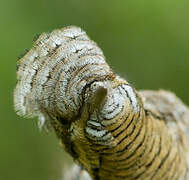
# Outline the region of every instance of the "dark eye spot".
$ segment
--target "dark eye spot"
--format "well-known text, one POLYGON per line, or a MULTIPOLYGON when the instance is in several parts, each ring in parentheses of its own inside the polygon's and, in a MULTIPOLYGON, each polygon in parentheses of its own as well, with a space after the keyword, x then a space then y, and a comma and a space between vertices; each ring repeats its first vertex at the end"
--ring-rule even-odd
POLYGON ((68 120, 65 119, 61 117, 56 117, 56 119, 60 122, 62 123, 60 124, 67 126, 65 125, 69 125, 69 124, 68 120))

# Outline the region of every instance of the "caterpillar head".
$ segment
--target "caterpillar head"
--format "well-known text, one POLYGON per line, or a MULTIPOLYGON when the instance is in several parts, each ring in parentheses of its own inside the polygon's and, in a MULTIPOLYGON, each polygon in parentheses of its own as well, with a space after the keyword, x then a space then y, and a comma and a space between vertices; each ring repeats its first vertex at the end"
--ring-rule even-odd
POLYGON ((49 127, 53 127, 56 133, 61 140, 64 148, 74 156, 72 142, 79 143, 78 147, 83 147, 89 142, 88 139, 94 140, 97 144, 112 145, 113 137, 107 128, 116 123, 120 124, 130 113, 132 115, 139 112, 139 106, 134 89, 124 80, 114 74, 106 62, 101 49, 88 37, 84 31, 77 27, 72 26, 61 29, 55 30, 50 33, 42 33, 35 42, 33 47, 18 61, 18 66, 17 77, 18 81, 14 93, 14 104, 17 114, 21 116, 32 117, 38 117, 40 127, 44 125, 49 127))
POLYGON ((30 117, 38 116, 40 125, 49 123, 49 119, 55 118, 59 120, 63 123, 66 123, 76 118, 79 114, 84 103, 86 103, 89 96, 89 89, 95 92, 98 88, 94 89, 94 83, 98 87, 98 82, 107 81, 113 79, 114 75, 107 64, 100 48, 91 40, 89 38, 84 31, 77 27, 71 26, 63 29, 55 30, 50 33, 42 33, 35 42, 33 47, 18 61, 18 67, 17 76, 18 82, 14 92, 14 103, 15 109, 18 115, 30 117))

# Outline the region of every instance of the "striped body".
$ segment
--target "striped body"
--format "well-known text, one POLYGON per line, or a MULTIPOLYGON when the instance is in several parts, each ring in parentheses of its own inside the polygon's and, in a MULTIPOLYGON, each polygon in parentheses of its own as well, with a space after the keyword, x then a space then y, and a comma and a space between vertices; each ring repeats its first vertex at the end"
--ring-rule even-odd
POLYGON ((144 91, 138 92, 126 81, 113 73, 106 62, 102 52, 93 41, 91 41, 84 31, 76 27, 69 27, 60 30, 56 30, 48 34, 42 34, 36 42, 34 46, 18 63, 18 82, 14 96, 15 109, 19 115, 23 116, 27 115, 31 117, 38 116, 40 124, 53 127, 57 135, 60 139, 64 148, 90 175, 95 180, 133 180, 137 179, 154 180, 164 179, 187 180, 189 163, 188 157, 189 147, 189 137, 187 134, 188 130, 189 110, 180 100, 170 93, 163 91, 144 91))
MULTIPOLYGON (((110 118, 107 118, 108 114, 99 118, 101 123, 101 128, 99 128, 99 124, 89 125, 86 128, 97 129, 92 131, 87 130, 85 136, 76 136, 82 132, 75 133, 73 147, 77 153, 79 163, 84 166, 94 179, 111 180, 132 180, 137 179, 146 180, 150 179, 157 180, 161 179, 180 180, 187 180, 188 178, 187 164, 188 154, 187 155, 188 147, 188 143, 186 137, 183 137, 182 127, 176 132, 175 126, 166 125, 165 121, 149 110, 151 109, 144 109, 142 102, 138 99, 139 110, 135 112, 131 100, 129 105, 129 98, 126 97, 125 103, 118 114, 116 114, 110 118), (177 132, 179 134, 172 134, 177 132)), ((77 122, 73 129, 76 131, 83 128, 82 126, 77 129, 76 127, 81 126, 77 122)))

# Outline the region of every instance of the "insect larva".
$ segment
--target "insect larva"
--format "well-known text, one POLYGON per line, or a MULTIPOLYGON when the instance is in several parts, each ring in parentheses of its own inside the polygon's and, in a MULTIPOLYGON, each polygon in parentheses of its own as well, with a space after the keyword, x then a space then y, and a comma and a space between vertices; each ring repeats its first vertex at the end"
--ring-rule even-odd
POLYGON ((174 96, 170 93, 163 91, 143 91, 138 93, 127 81, 114 74, 107 63, 101 50, 94 41, 90 40, 84 31, 77 27, 72 26, 63 29, 55 30, 50 33, 42 33, 35 42, 33 47, 18 61, 18 67, 17 76, 18 82, 14 92, 14 104, 16 112, 22 116, 34 117, 38 115, 40 126, 45 125, 53 127, 64 148, 90 175, 95 180, 104 180, 149 179, 158 180, 163 178, 172 179, 188 179, 188 141, 186 121, 189 117, 189 110, 174 96))

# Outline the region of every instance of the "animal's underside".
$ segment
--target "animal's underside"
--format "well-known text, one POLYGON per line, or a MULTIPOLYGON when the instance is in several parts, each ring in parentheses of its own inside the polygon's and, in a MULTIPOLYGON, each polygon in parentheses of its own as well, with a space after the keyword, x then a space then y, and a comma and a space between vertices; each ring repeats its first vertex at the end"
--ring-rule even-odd
MULTIPOLYGON (((38 116, 40 126, 45 126, 54 129, 64 148, 73 158, 76 163, 83 169, 87 171, 93 180, 166 180, 189 180, 189 109, 173 93, 162 90, 156 91, 147 90, 143 91, 138 91, 134 89, 130 83, 113 73, 106 61, 100 48, 88 37, 84 31, 77 27, 72 26, 61 29, 55 30, 49 33, 43 33, 35 42, 33 48, 18 61, 18 67, 17 76, 18 82, 14 92, 14 103, 16 112, 21 116, 33 117, 38 116)), ((70 172, 70 179, 72 175, 70 172)))

